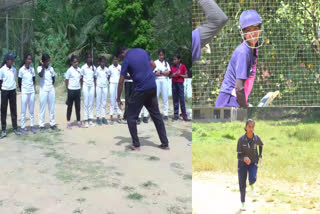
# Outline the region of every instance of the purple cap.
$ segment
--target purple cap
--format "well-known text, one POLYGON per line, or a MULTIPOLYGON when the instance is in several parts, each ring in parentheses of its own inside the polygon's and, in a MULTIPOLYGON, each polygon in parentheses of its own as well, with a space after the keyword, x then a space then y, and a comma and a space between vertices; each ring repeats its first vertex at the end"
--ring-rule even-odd
POLYGON ((252 9, 251 10, 247 10, 243 12, 240 16, 239 22, 240 24, 241 29, 243 29, 247 27, 259 24, 262 24, 262 21, 257 11, 252 9))

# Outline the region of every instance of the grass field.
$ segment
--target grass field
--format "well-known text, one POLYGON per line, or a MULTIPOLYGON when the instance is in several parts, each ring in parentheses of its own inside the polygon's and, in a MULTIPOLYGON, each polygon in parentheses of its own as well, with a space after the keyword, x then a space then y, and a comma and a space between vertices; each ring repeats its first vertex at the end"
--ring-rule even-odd
MULTIPOLYGON (((260 136, 264 143, 262 167, 258 171, 258 180, 257 185, 261 192, 265 197, 265 201, 270 203, 277 202, 289 204, 292 210, 307 209, 320 209, 319 201, 320 177, 320 123, 302 123, 296 120, 270 121, 256 121, 255 133, 260 136)), ((192 127, 193 135, 192 165, 194 175, 202 172, 233 175, 235 182, 237 179, 237 158, 236 147, 238 138, 244 134, 244 122, 216 123, 207 124, 193 123, 192 127)), ((234 191, 238 191, 236 185, 234 191)))

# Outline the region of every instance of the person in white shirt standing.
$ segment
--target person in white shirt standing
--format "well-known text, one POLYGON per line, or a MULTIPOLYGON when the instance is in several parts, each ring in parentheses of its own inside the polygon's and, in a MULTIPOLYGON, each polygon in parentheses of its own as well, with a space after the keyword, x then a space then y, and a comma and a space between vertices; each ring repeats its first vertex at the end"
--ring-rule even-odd
POLYGON ((108 69, 105 65, 106 65, 106 58, 103 56, 99 57, 100 65, 97 69, 96 74, 95 72, 96 82, 96 115, 97 119, 96 122, 99 126, 103 124, 107 125, 108 123, 106 119, 106 111, 107 103, 108 89, 109 83, 108 78, 109 74, 108 69), (102 120, 99 119, 102 117, 102 120))
POLYGON ((16 93, 16 82, 17 74, 16 70, 13 66, 14 58, 15 60, 16 56, 10 53, 7 53, 4 58, 4 61, 0 67, 0 78, 1 100, 1 117, 2 133, 1 138, 6 137, 7 133, 6 132, 6 122, 7 112, 8 102, 9 100, 10 107, 10 111, 12 123, 13 130, 16 135, 20 135, 20 132, 18 131, 17 122, 17 116, 16 93))
POLYGON ((93 126, 95 125, 92 120, 93 118, 93 106, 95 95, 95 86, 96 82, 95 77, 96 68, 93 64, 92 54, 87 54, 86 57, 86 64, 84 64, 81 68, 81 74, 83 78, 83 86, 82 90, 83 94, 84 117, 85 123, 85 127, 87 128, 90 126, 88 125, 93 126))
POLYGON ((54 86, 56 73, 55 73, 54 69, 50 65, 50 56, 47 54, 43 54, 41 59, 40 64, 37 69, 38 74, 40 78, 40 90, 39 95, 40 107, 39 122, 40 132, 45 130, 45 115, 47 104, 49 108, 50 129, 54 130, 58 130, 57 129, 55 121, 55 90, 54 86))
POLYGON ((65 83, 67 90, 67 102, 66 100, 67 108, 67 129, 72 129, 72 126, 70 121, 72 112, 72 108, 74 102, 75 103, 76 119, 77 119, 78 127, 80 128, 82 127, 80 111, 81 107, 80 103, 81 101, 81 91, 82 79, 81 70, 78 66, 78 57, 73 55, 72 54, 71 61, 71 65, 70 67, 65 74, 65 83))
POLYGON ((35 134, 36 130, 34 126, 34 117, 35 95, 35 72, 33 67, 31 67, 32 58, 31 54, 26 54, 20 67, 19 73, 18 76, 18 85, 20 89, 21 93, 21 134, 26 134, 29 132, 28 131, 25 124, 27 107, 29 109, 30 121, 30 131, 35 134))
POLYGON ((143 121, 144 123, 148 123, 148 119, 149 113, 145 106, 144 105, 140 112, 137 122, 138 126, 141 122, 142 114, 143 116, 143 121))
POLYGON ((161 92, 163 104, 163 118, 164 120, 168 120, 169 100, 168 101, 169 85, 169 77, 171 69, 169 64, 165 58, 165 53, 164 49, 159 49, 158 51, 158 55, 159 59, 155 61, 155 63, 156 67, 154 71, 156 76, 157 91, 157 95, 158 99, 161 92))
POLYGON ((123 119, 125 121, 127 121, 127 117, 128 107, 129 100, 132 95, 134 91, 134 86, 133 81, 130 75, 128 73, 127 76, 126 76, 124 81, 125 85, 125 105, 123 119))
POLYGON ((113 118, 114 110, 116 110, 117 114, 117 122, 120 123, 121 123, 121 117, 120 119, 121 111, 116 101, 117 97, 117 94, 118 84, 120 77, 121 67, 122 66, 118 64, 118 59, 115 55, 113 58, 113 64, 109 66, 109 70, 110 80, 109 78, 110 86, 110 124, 113 124, 113 118))

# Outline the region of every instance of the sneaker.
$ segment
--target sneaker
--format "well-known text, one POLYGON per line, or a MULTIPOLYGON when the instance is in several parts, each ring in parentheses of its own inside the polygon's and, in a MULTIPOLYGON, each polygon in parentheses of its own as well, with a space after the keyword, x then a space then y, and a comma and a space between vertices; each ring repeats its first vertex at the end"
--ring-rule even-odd
POLYGON ((82 128, 83 126, 82 122, 80 121, 78 121, 77 124, 79 128, 82 128))
POLYGON ((84 127, 87 128, 89 127, 89 124, 86 120, 84 127))
POLYGON ((254 188, 254 185, 250 185, 251 189, 251 195, 252 197, 256 197, 257 194, 254 188))
POLYGON ((25 128, 21 128, 21 134, 23 135, 27 135, 28 133, 27 129, 25 128))
POLYGON ((34 135, 36 132, 36 128, 35 127, 31 127, 30 130, 34 135))
POLYGON ((178 121, 179 118, 178 117, 174 117, 173 120, 174 121, 178 121))
POLYGON ((55 125, 51 126, 50 125, 51 130, 57 131, 55 130, 57 130, 57 126, 55 125))
POLYGON ((140 117, 139 119, 138 117, 137 124, 138 125, 140 125, 141 121, 140 117))
POLYGON ((121 124, 122 122, 121 118, 119 116, 117 119, 117 123, 121 124))
POLYGON ((241 208, 240 209, 241 211, 245 211, 246 209, 244 201, 242 204, 241 202, 241 208))
POLYGON ((101 120, 99 119, 96 120, 97 125, 101 126, 102 124, 101 120))
POLYGON ((144 123, 148 123, 148 117, 144 117, 143 120, 144 123))
POLYGON ((21 132, 17 129, 15 129, 13 130, 16 135, 19 136, 21 135, 21 132))
POLYGON ((103 118, 102 120, 102 124, 107 125, 108 125, 108 123, 107 119, 103 118))
POLYGON ((187 122, 190 122, 192 120, 187 118, 186 118, 182 119, 187 122))
POLYGON ((167 121, 169 119, 168 116, 164 116, 163 119, 163 120, 167 121))
POLYGON ((95 126, 95 125, 92 121, 91 119, 89 122, 90 127, 91 126, 95 126))
POLYGON ((44 132, 45 131, 45 127, 40 127, 40 132, 44 132))
POLYGON ((72 126, 70 122, 68 122, 67 125, 67 129, 71 130, 72 128, 72 126))
POLYGON ((167 146, 162 144, 158 146, 160 148, 164 150, 170 150, 169 146, 167 146))
POLYGON ((3 138, 7 136, 6 130, 3 130, 1 136, 1 138, 3 138))

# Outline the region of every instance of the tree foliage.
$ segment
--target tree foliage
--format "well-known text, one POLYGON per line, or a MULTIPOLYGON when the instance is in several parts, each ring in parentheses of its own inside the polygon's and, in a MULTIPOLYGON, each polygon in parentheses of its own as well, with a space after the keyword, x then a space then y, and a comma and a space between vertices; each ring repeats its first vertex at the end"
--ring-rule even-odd
POLYGON ((154 49, 154 40, 151 40, 152 34, 152 24, 150 23, 151 17, 151 8, 153 4, 154 0, 105 0, 105 13, 106 21, 104 25, 107 34, 113 41, 115 46, 119 46, 124 45, 130 47, 135 48, 139 47, 150 51, 154 49))

